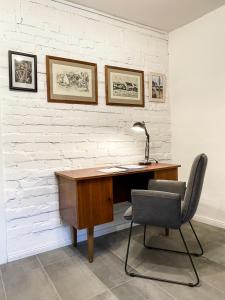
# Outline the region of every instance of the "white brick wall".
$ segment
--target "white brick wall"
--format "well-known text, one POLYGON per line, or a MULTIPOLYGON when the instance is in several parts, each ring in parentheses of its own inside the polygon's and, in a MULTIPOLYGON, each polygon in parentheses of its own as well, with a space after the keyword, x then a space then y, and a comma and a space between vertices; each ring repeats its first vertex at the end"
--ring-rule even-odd
POLYGON ((168 101, 164 104, 149 103, 148 76, 150 71, 167 73, 168 65, 168 54, 167 35, 105 16, 82 10, 65 2, 60 3, 49 0, 0 0, 0 96, 3 113, 3 122, 2 126, 3 136, 4 181, 7 212, 7 248, 9 260, 62 245, 70 242, 70 232, 67 226, 61 226, 58 211, 58 201, 56 180, 54 174, 56 170, 83 168, 103 164, 135 162, 143 158, 144 150, 144 136, 135 134, 129 129, 134 121, 145 121, 151 133, 151 151, 153 156, 164 161, 170 159, 170 117, 168 101), (47 102, 46 94, 45 55, 53 55, 98 63, 99 101, 98 106, 56 104, 47 102), (104 77, 104 64, 145 70, 145 108, 113 107, 105 106, 104 77), (38 55, 38 93, 8 91, 8 53, 9 49, 38 55))

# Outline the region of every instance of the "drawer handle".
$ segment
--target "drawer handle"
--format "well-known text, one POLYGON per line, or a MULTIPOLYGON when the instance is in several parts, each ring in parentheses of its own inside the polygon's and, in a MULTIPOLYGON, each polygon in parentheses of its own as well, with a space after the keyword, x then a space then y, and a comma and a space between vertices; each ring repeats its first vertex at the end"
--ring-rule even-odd
POLYGON ((111 201, 111 197, 108 197, 108 201, 112 202, 111 201))

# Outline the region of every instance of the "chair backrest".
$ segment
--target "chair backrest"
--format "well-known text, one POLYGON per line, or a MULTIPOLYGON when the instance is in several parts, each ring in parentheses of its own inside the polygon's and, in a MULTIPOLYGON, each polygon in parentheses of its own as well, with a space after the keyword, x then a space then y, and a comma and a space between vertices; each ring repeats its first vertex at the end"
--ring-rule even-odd
POLYGON ((184 198, 184 203, 182 209, 182 223, 186 223, 192 219, 197 209, 201 194, 203 184, 205 175, 205 172, 207 164, 208 159, 206 155, 207 154, 199 154, 195 159, 192 165, 192 166, 188 182, 187 187, 184 198))

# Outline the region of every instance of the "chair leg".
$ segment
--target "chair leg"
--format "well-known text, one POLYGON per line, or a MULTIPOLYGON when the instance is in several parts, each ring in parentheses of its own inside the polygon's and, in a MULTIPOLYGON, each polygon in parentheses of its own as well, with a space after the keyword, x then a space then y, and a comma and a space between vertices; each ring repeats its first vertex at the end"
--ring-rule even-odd
POLYGON ((195 231, 193 226, 190 220, 189 223, 189 224, 193 232, 197 242, 201 251, 199 254, 197 253, 192 254, 198 257, 202 256, 204 253, 203 247, 202 246, 195 231))
POLYGON ((125 273, 130 276, 133 276, 131 272, 130 274, 127 269, 128 261, 129 252, 130 246, 130 242, 132 233, 133 221, 131 221, 129 235, 128 239, 128 243, 126 255, 125 264, 125 273))
MULTIPOLYGON (((131 239, 132 233, 133 222, 132 220, 130 227, 129 235, 128 239, 128 243, 126 255, 125 264, 125 270, 126 274, 132 277, 138 277, 140 278, 153 280, 157 281, 164 282, 181 285, 192 287, 199 285, 199 281, 200 282, 198 274, 193 261, 186 242, 182 233, 181 229, 179 229, 180 234, 186 250, 187 252, 184 254, 188 255, 190 261, 196 277, 196 282, 194 283, 187 283, 185 282, 172 280, 149 276, 138 274, 133 272, 129 272, 127 267, 128 265, 128 261, 130 246, 131 239)), ((146 230, 146 224, 144 227, 144 240, 145 242, 146 230)), ((170 251, 173 252, 177 252, 175 251, 170 251)))
MULTIPOLYGON (((183 251, 180 251, 167 249, 155 247, 150 246, 146 244, 146 231, 147 225, 144 225, 144 237, 143 241, 144 247, 150 249, 154 250, 158 250, 163 251, 176 253, 183 254, 187 255, 187 253, 183 251)), ((200 253, 190 252, 191 255, 198 257, 202 256, 204 253, 203 248, 201 244, 193 227, 193 226, 189 220, 189 224, 195 237, 201 251, 200 253)))
POLYGON ((181 228, 179 228, 179 231, 183 241, 184 245, 186 249, 187 253, 188 256, 192 266, 197 280, 196 283, 190 283, 189 285, 193 287, 199 285, 200 282, 198 274, 193 261, 192 258, 191 253, 190 253, 186 242, 184 238, 183 234, 181 230, 181 228))
POLYGON ((165 236, 169 236, 169 228, 165 228, 165 236))

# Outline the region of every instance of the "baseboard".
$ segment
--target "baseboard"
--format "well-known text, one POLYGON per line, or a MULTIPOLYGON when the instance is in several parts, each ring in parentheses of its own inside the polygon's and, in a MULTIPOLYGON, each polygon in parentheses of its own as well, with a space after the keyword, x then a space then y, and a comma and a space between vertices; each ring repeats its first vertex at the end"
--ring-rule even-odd
POLYGON ((194 220, 197 221, 208 224, 209 225, 210 225, 221 228, 225 229, 225 222, 220 220, 214 219, 207 217, 199 215, 195 215, 194 220))
POLYGON ((20 259, 35 255, 41 253, 49 251, 66 246, 70 245, 71 244, 71 240, 69 239, 67 240, 59 241, 55 241, 51 243, 47 243, 43 246, 37 247, 30 249, 14 252, 8 255, 8 262, 14 261, 20 259))
MULTIPOLYGON (((13 261, 34 255, 49 251, 66 246, 70 245, 72 243, 71 239, 66 239, 62 241, 55 241, 51 243, 45 244, 44 246, 36 247, 32 249, 25 250, 12 253, 8 256, 8 262, 13 261)), ((130 223, 128 222, 123 222, 125 223, 115 224, 107 224, 103 225, 99 228, 96 228, 94 235, 97 237, 128 228, 129 228, 130 223)), ((223 228, 225 229, 225 222, 207 217, 199 215, 196 215, 194 218, 195 221, 197 221, 211 225, 216 227, 223 228)), ((78 233, 78 242, 81 242, 86 240, 86 232, 87 231, 83 230, 78 233)))
MULTIPOLYGON (((20 259, 38 254, 49 251, 66 246, 71 245, 72 242, 71 239, 66 239, 62 241, 55 241, 51 243, 45 244, 44 246, 36 247, 32 249, 25 250, 14 252, 8 255, 8 262, 14 261, 20 259)), ((125 223, 118 224, 114 224, 110 226, 108 225, 103 225, 102 228, 97 228, 94 233, 94 236, 97 237, 117 231, 119 231, 128 228, 130 224, 129 222, 125 222, 125 223)), ((87 231, 83 230, 79 232, 78 233, 78 242, 81 242, 86 240, 86 232, 87 231)))

